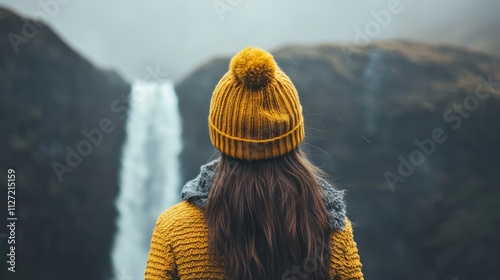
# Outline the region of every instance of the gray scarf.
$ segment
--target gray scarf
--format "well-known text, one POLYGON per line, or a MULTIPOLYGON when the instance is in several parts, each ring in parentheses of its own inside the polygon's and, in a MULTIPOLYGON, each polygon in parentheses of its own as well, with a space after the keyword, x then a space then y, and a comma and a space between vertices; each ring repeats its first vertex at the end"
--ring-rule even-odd
MULTIPOLYGON (((202 209, 204 209, 206 205, 209 191, 212 183, 215 177, 215 166, 218 161, 217 159, 201 166, 200 174, 194 179, 186 183, 182 189, 181 194, 182 199, 190 202, 202 209)), ((331 229, 335 231, 339 231, 343 229, 345 225, 346 209, 344 198, 344 191, 337 190, 331 185, 323 179, 319 179, 318 182, 323 198, 326 207, 329 212, 331 229)))

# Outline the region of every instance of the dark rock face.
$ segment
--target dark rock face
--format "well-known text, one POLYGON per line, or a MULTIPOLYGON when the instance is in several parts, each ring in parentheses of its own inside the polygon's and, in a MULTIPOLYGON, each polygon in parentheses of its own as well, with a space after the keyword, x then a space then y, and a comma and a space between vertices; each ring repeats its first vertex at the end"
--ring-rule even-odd
MULTIPOLYGON (((110 279, 111 266, 109 257, 115 229, 116 212, 114 203, 118 190, 118 175, 120 151, 124 137, 125 101, 131 87, 115 73, 96 68, 71 49, 47 27, 26 20, 4 9, 0 9, 0 123, 1 170, 6 175, 8 167, 16 170, 16 215, 18 219, 16 226, 16 274, 6 270, 7 239, 0 239, 2 269, 0 273, 0 279, 110 279)), ((6 187, 1 196, 2 221, 6 221, 6 187)), ((3 226, 0 233, 6 232, 3 226)))
MULTIPOLYGON (((489 55, 447 46, 430 46, 406 42, 375 43, 362 49, 344 46, 292 47, 282 49, 274 53, 277 62, 293 81, 298 90, 304 109, 307 139, 302 146, 319 166, 329 173, 340 188, 347 188, 349 193, 348 210, 350 217, 356 224, 355 233, 367 279, 494 279, 500 271, 493 263, 500 240, 498 235, 500 215, 500 174, 500 137, 498 120, 500 116, 500 59, 489 55)), ((200 165, 208 160, 214 153, 207 131, 207 118, 211 93, 217 82, 227 70, 229 58, 215 60, 201 67, 176 86, 182 115, 184 150, 181 156, 184 180, 194 177, 200 165)))

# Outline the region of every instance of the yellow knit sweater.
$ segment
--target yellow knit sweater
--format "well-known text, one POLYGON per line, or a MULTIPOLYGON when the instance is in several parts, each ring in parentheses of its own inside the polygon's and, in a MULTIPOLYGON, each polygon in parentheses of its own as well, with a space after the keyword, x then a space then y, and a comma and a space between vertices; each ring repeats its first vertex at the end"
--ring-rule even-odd
MULTIPOLYGON (((225 279, 223 269, 212 261, 208 253, 208 231, 204 219, 203 210, 186 201, 173 206, 162 213, 158 219, 152 237, 150 250, 145 275, 145 280, 152 280, 179 279, 183 280, 194 279, 225 279)), ((355 242, 350 221, 346 218, 346 225, 343 230, 332 233, 330 246, 331 250, 331 263, 332 279, 363 279, 360 260, 355 242)), ((307 268, 302 268, 296 272, 301 274, 289 276, 302 277, 307 274, 307 268)))

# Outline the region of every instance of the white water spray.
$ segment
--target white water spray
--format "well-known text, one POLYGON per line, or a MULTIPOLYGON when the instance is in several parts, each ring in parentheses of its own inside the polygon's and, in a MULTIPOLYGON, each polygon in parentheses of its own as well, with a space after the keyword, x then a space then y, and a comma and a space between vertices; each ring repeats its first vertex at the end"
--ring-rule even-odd
POLYGON ((116 204, 118 212, 117 230, 112 251, 113 279, 120 280, 143 279, 152 231, 156 220, 159 214, 179 200, 179 162, 178 158, 181 148, 181 129, 177 98, 172 83, 166 82, 160 84, 141 81, 133 84, 130 99, 130 106, 127 119, 126 128, 127 135, 122 152, 122 163, 120 175, 120 189, 116 204))

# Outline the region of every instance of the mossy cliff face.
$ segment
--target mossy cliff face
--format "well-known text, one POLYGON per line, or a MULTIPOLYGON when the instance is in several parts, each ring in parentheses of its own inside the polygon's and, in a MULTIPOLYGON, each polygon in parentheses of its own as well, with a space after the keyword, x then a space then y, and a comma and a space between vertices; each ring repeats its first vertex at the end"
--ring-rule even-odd
MULTIPOLYGON (((70 48, 47 27, 26 20, 4 9, 0 9, 0 148, 0 164, 2 171, 6 173, 8 167, 15 168, 16 174, 16 274, 6 270, 6 239, 0 239, 2 269, 0 273, 0 279, 103 279, 111 271, 109 255, 115 228, 116 211, 114 201, 118 191, 118 175, 120 151, 124 137, 125 101, 131 87, 113 72, 100 70, 92 65, 70 48)), ((6 214, 6 190, 3 189, 1 206, 3 222, 6 214)))
MULTIPOLYGON (((319 166, 329 173, 341 188, 348 188, 348 208, 350 217, 356 222, 355 234, 359 247, 367 279, 494 279, 500 270, 488 261, 496 258, 495 248, 500 244, 499 230, 500 208, 497 203, 500 199, 500 131, 500 58, 455 47, 426 45, 398 41, 373 44, 360 48, 338 45, 328 45, 313 47, 287 47, 274 52, 277 62, 293 81, 299 93, 304 109, 307 139, 302 146, 319 166)), ((207 132, 207 117, 211 93, 217 82, 227 70, 229 58, 221 58, 205 64, 176 85, 183 122, 184 151, 181 156, 184 180, 193 178, 201 165, 214 154, 207 132)))

